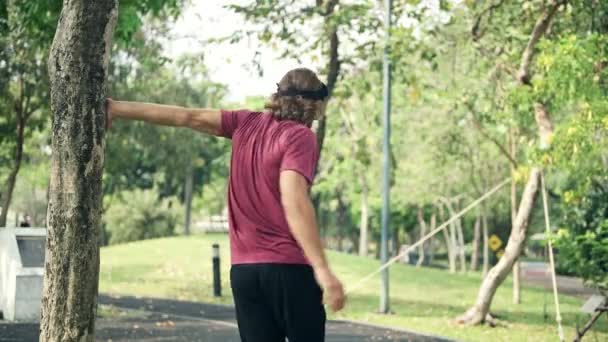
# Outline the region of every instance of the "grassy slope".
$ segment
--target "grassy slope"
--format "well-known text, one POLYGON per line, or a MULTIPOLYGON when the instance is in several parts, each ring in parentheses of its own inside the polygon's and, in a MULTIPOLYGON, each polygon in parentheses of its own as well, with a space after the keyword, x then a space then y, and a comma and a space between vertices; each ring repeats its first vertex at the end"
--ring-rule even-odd
MULTIPOLYGON (((524 288, 520 305, 511 304, 511 284, 507 283, 497 292, 492 309, 507 323, 507 327, 460 327, 450 322, 454 317, 465 311, 475 298, 480 282, 480 274, 450 275, 444 271, 431 269, 422 269, 401 265, 391 266, 391 305, 395 315, 380 315, 374 313, 378 306, 379 277, 371 280, 361 289, 350 295, 347 309, 332 317, 358 320, 456 338, 463 341, 557 341, 551 292, 536 288, 524 288), (543 311, 545 300, 548 316, 545 321, 543 311)), ((105 293, 128 294, 202 301, 228 304, 232 303, 228 277, 229 265, 228 245, 226 237, 221 235, 179 237, 147 241, 102 248, 100 291, 105 293), (222 256, 222 278, 224 297, 219 300, 212 298, 211 275, 211 245, 214 241, 220 243, 222 256)), ((347 287, 379 266, 377 261, 339 253, 330 253, 331 263, 347 287)), ((582 326, 588 317, 578 312, 583 299, 561 295, 560 300, 567 341, 572 339, 577 322, 582 326)), ((608 341, 608 325, 603 318, 590 335, 590 340, 608 341)))

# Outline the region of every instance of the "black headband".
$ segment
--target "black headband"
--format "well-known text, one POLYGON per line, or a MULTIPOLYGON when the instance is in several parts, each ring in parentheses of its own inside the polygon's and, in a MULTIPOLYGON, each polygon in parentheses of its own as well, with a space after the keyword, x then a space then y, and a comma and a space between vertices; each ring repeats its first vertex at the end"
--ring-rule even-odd
POLYGON ((300 90, 289 88, 286 90, 281 90, 279 85, 277 83, 277 95, 282 96, 300 96, 306 99, 315 100, 325 100, 329 95, 328 89, 326 85, 322 83, 322 87, 320 89, 312 91, 308 90, 300 90))

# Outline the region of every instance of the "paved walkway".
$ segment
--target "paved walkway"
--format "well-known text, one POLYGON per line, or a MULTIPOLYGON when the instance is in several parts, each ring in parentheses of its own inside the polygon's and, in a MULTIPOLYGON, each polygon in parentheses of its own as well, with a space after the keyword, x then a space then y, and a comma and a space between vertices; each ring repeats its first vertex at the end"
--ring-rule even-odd
MULTIPOLYGON (((549 264, 544 262, 522 262, 521 265, 522 279, 524 284, 530 284, 544 287, 548 290, 552 291, 552 282, 549 264)), ((575 277, 557 275, 556 279, 558 290, 560 294, 565 294, 584 297, 586 298, 594 294, 600 294, 598 290, 584 286, 582 279, 575 277)))
MULTIPOLYGON (((232 307, 193 302, 148 298, 140 298, 125 296, 119 297, 100 295, 99 304, 110 305, 120 312, 116 317, 103 317, 97 320, 96 335, 98 341, 147 341, 192 341, 215 342, 240 342, 232 307)), ((439 337, 422 335, 403 330, 390 329, 363 324, 344 321, 329 321, 327 327, 327 335, 326 342, 404 342, 408 341, 425 342, 449 342, 449 340, 439 337)), ((0 320, 0 342, 30 342, 38 341, 38 323, 4 323, 0 320)))

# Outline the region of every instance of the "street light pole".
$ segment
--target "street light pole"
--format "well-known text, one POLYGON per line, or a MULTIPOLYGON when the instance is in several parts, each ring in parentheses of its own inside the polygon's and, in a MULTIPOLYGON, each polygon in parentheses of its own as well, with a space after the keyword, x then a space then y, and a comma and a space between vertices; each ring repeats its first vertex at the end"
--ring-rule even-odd
MULTIPOLYGON (((384 265, 388 260, 388 236, 390 220, 390 122, 391 100, 391 79, 390 42, 390 34, 392 23, 391 17, 392 11, 392 0, 385 0, 385 21, 386 37, 383 60, 383 100, 384 104, 383 109, 383 126, 384 130, 383 143, 383 195, 381 245, 381 260, 384 265)), ((389 274, 388 267, 382 271, 382 285, 380 299, 380 313, 389 313, 390 309, 389 300, 389 274)))

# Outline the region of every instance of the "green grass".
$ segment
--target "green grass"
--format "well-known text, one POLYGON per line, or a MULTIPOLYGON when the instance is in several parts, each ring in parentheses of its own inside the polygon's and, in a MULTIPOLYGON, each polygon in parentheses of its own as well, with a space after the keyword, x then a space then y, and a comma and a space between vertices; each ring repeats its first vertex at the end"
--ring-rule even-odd
MULTIPOLYGON (((476 273, 451 275, 445 271, 432 269, 420 269, 404 265, 395 265, 390 268, 392 316, 376 314, 378 303, 379 276, 373 279, 360 289, 349 295, 349 302, 345 310, 330 317, 340 319, 351 319, 450 337, 463 341, 557 341, 552 294, 544 289, 529 287, 522 288, 522 305, 511 304, 511 284, 508 280, 498 291, 493 302, 492 311, 500 316, 506 326, 491 328, 486 326, 474 327, 462 327, 452 322, 453 318, 465 311, 474 301, 480 282, 480 275, 476 273), (544 318, 544 302, 548 317, 544 318)), ((103 248, 101 254, 100 292, 160 297, 228 304, 232 303, 228 274, 229 268, 229 253, 227 237, 222 235, 200 235, 188 237, 178 237, 145 241, 103 248), (211 244, 218 241, 221 249, 222 288, 225 296, 218 300, 212 297, 211 244)), ((379 264, 376 260, 338 253, 330 252, 331 265, 347 287, 377 268, 379 264)), ((562 295, 560 299, 564 327, 567 340, 572 340, 577 322, 582 326, 589 317, 578 310, 585 299, 562 295)), ((589 341, 608 341, 607 319, 601 319, 588 336, 589 341)))

